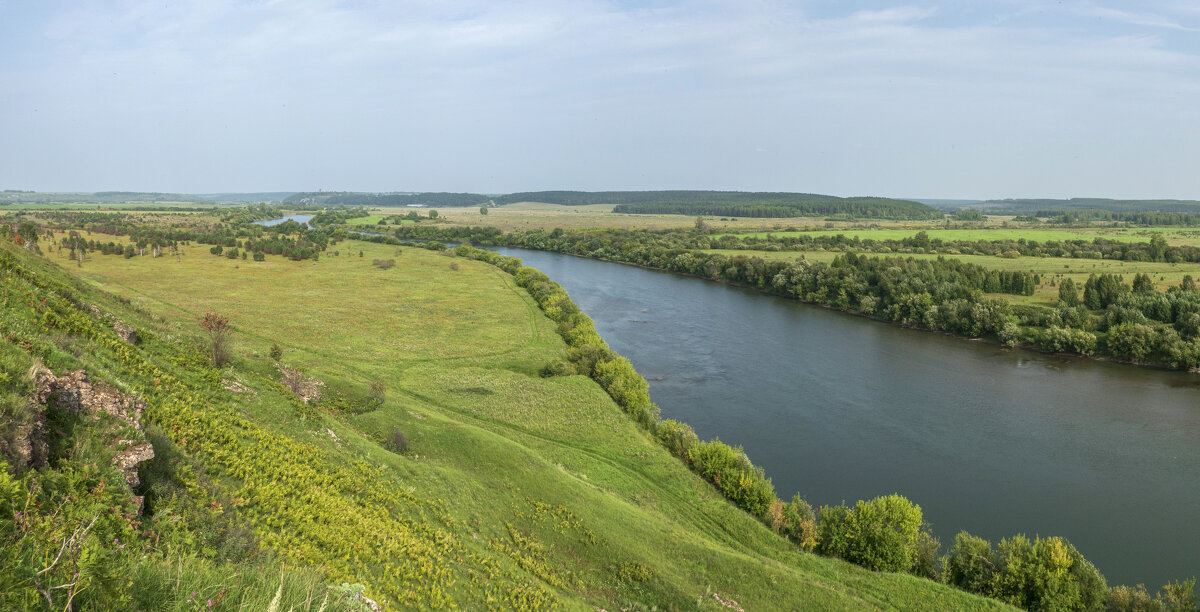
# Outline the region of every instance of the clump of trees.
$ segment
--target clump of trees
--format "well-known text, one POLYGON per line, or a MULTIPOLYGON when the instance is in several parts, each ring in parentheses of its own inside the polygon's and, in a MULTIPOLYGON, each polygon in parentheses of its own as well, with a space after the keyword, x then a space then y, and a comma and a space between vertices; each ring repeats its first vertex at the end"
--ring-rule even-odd
POLYGON ((1004 539, 995 547, 986 540, 961 532, 956 537, 947 557, 945 569, 946 583, 966 591, 994 598, 1027 610, 1102 610, 1110 597, 1104 576, 1065 539, 1056 537, 1029 539, 1022 535, 1004 539))

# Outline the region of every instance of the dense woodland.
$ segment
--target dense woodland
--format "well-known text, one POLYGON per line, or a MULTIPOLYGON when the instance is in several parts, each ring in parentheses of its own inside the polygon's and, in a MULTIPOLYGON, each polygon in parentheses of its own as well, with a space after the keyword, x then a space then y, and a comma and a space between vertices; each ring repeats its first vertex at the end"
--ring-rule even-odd
POLYGON ((1144 212, 1151 211, 1175 213, 1200 213, 1200 201, 1192 200, 1163 199, 1157 200, 1137 200, 1094 198, 1073 198, 1069 199, 1009 199, 989 200, 969 207, 1001 214, 1028 214, 1041 210, 1103 210, 1113 212, 1144 212))
POLYGON ((716 194, 684 200, 665 200, 615 206, 612 212, 635 214, 672 214, 744 217, 786 217, 819 216, 832 217, 916 220, 939 219, 942 213, 926 205, 915 202, 885 198, 861 197, 843 198, 805 194, 739 193, 716 194))

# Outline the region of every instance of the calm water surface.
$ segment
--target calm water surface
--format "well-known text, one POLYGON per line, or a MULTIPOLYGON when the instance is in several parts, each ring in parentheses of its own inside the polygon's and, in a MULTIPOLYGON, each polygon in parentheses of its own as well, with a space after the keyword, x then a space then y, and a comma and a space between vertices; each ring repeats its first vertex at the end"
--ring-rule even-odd
POLYGON ((253 222, 256 224, 267 226, 272 226, 280 224, 288 220, 293 220, 301 224, 307 223, 316 215, 308 214, 293 214, 280 218, 253 222))
POLYGON ((663 415, 690 423, 702 438, 718 436, 727 443, 743 445, 753 461, 764 467, 784 500, 798 491, 816 506, 899 492, 921 505, 936 534, 947 547, 961 529, 994 541, 1018 533, 1065 536, 1114 583, 1146 583, 1152 592, 1168 580, 1200 574, 1200 376, 1004 349, 993 345, 902 328, 740 288, 617 264, 524 249, 495 249, 521 258, 564 286, 614 350, 629 358, 650 383, 650 390, 663 415))

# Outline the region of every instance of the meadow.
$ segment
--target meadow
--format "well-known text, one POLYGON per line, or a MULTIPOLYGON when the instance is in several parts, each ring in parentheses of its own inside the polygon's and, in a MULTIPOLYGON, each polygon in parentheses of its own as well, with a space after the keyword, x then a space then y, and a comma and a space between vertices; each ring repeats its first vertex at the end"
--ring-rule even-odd
MULTIPOLYGON (((331 247, 319 260, 253 262, 210 255, 201 245, 186 246, 179 257, 92 256, 80 264, 51 249, 47 257, 91 287, 94 300, 154 335, 147 349, 200 343, 198 321, 207 311, 230 316, 232 362, 217 374, 230 389, 204 391, 212 405, 193 404, 194 417, 152 406, 150 412, 183 428, 197 417, 219 429, 228 419, 277 451, 260 457, 220 431, 193 428, 180 446, 207 462, 231 490, 253 493, 240 503, 258 538, 290 564, 320 567, 332 581, 364 582, 370 595, 398 607, 543 608, 724 609, 714 593, 750 609, 997 609, 1001 606, 912 576, 874 572, 802 552, 727 500, 644 434, 592 380, 582 376, 539 378, 538 370, 567 352, 552 323, 512 277, 491 265, 422 249, 349 241, 331 247), (296 403, 282 388, 269 348, 282 347, 282 363, 324 383, 325 400, 316 408, 296 403), (302 464, 315 475, 261 480, 246 470, 241 453, 254 458, 264 478, 302 464), (348 479, 328 497, 308 481, 348 479), (405 453, 386 448, 398 430, 408 439, 405 453), (382 403, 367 406, 374 382, 387 390, 382 403), (372 262, 391 259, 396 265, 385 270, 372 262), (388 559, 389 550, 411 552, 388 559)), ((107 366, 99 372, 121 377, 117 368, 107 366)))

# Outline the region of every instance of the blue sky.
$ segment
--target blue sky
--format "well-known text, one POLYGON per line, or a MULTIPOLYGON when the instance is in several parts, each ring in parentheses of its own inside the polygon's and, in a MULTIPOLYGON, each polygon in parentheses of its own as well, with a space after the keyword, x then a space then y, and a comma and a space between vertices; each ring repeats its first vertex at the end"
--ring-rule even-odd
POLYGON ((680 2, 420 2, 330 1, 0 2, 0 188, 51 190, 257 191, 326 189, 502 192, 547 189, 737 189, 912 197, 1200 197, 1200 3, 1170 0, 1137 2, 997 0, 916 3, 724 1, 680 2))

